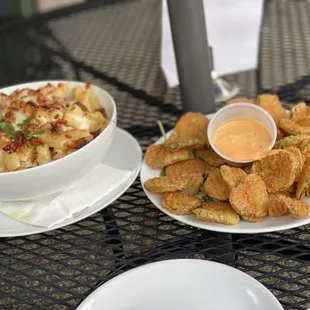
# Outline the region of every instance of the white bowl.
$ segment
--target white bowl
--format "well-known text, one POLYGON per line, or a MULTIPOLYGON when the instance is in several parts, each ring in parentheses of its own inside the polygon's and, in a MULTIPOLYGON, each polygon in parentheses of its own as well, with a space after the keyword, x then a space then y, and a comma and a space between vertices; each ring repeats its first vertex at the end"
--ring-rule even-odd
POLYGON ((210 261, 189 259, 176 259, 152 263, 133 269, 122 274, 105 283, 85 299, 79 306, 77 310, 200 310, 283 310, 282 306, 272 294, 260 283, 248 275, 238 270, 228 266, 210 261))
POLYGON ((247 103, 234 103, 226 106, 217 111, 212 118, 209 123, 207 132, 210 145, 215 152, 221 157, 230 163, 242 164, 251 163, 251 160, 237 160, 227 156, 220 152, 215 145, 213 140, 214 134, 218 127, 226 121, 233 118, 242 116, 246 117, 250 117, 264 124, 270 132, 272 136, 272 141, 270 146, 270 150, 272 148, 276 140, 277 136, 277 128, 275 123, 273 119, 267 111, 256 105, 247 103))
MULTIPOLYGON (((101 134, 88 144, 75 152, 55 161, 29 169, 25 170, 10 172, 0 173, 0 200, 5 201, 27 200, 34 199, 64 190, 68 188, 88 173, 95 166, 99 164, 101 159, 108 149, 114 137, 117 118, 116 106, 112 97, 106 91, 94 85, 92 87, 100 102, 104 108, 110 121, 108 125, 101 134)), ((0 89, 1 93, 10 94, 17 89, 27 88, 34 89, 44 86, 48 83, 55 85, 59 83, 68 83, 70 91, 76 86, 85 86, 85 83, 72 81, 42 81, 36 82, 21 84, 0 89)))

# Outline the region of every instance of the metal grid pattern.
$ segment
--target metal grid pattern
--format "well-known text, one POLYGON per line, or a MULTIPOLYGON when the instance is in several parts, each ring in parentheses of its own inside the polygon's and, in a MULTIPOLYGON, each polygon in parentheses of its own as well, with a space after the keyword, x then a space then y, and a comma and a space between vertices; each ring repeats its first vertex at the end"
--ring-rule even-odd
MULTIPOLYGON (((246 272, 268 287, 278 298, 286 310, 304 310, 310 307, 310 242, 309 225, 281 232, 256 235, 233 235, 209 232, 184 225, 168 217, 155 208, 147 199, 137 179, 129 190, 107 209, 73 225, 47 233, 24 237, 0 239, 0 309, 73 309, 99 285, 124 271, 149 262, 180 257, 208 259, 228 264, 246 272)), ((179 88, 167 89, 159 69, 160 1, 93 1, 83 4, 1 28, 1 41, 0 62, 3 69, 0 73, 0 85, 6 85, 24 81, 55 78, 91 80, 108 90, 115 97, 119 114, 118 125, 132 133, 144 149, 160 136, 155 121, 160 118, 168 129, 172 128, 181 110, 181 104, 179 88)), ((302 98, 309 101, 310 45, 308 34, 310 30, 310 0, 271 0, 266 2, 261 37, 260 65, 258 70, 232 75, 227 78, 236 81, 241 86, 241 95, 253 96, 263 91, 276 91, 288 105, 302 98)))

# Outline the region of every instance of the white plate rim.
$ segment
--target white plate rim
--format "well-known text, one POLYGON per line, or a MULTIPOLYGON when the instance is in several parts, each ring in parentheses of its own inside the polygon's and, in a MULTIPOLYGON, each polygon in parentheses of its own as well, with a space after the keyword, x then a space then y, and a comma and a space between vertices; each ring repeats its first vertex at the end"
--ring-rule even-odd
MULTIPOLYGON (((128 132, 122 128, 116 127, 116 132, 115 137, 118 131, 125 136, 132 143, 133 147, 141 159, 139 163, 131 172, 127 180, 124 181, 110 194, 108 199, 104 198, 100 200, 92 206, 87 208, 79 213, 75 214, 73 218, 64 221, 50 227, 43 227, 28 225, 24 223, 22 224, 29 226, 29 232, 24 232, 14 233, 7 231, 2 232, 0 227, 0 238, 12 237, 16 237, 27 236, 36 234, 43 233, 54 230, 73 224, 86 218, 103 209, 108 207, 112 203, 122 196, 127 190, 134 182, 138 176, 141 168, 142 160, 142 150, 140 145, 136 139, 128 132), (102 200, 106 201, 102 205, 102 200)), ((108 151, 107 153, 104 157, 108 156, 108 151)), ((5 216, 3 213, 1 216, 5 216)))
POLYGON ((236 268, 220 263, 212 261, 199 259, 181 258, 171 259, 147 263, 141 266, 136 267, 122 273, 118 275, 107 281, 91 292, 78 306, 76 310, 88 310, 84 306, 98 296, 100 296, 101 292, 109 285, 124 278, 142 270, 148 269, 154 266, 162 266, 176 263, 193 264, 199 264, 203 267, 209 265, 217 266, 217 267, 228 270, 232 272, 240 275, 249 280, 255 285, 257 286, 267 294, 274 303, 278 306, 278 310, 284 310, 278 299, 272 294, 270 290, 257 280, 246 273, 236 268))
MULTIPOLYGON (((144 175, 149 168, 144 157, 143 159, 140 172, 140 177, 141 185, 146 195, 151 202, 160 210, 167 215, 176 220, 190 226, 196 227, 201 229, 219 232, 227 233, 244 234, 248 234, 267 233, 280 231, 294 228, 302 226, 310 223, 310 213, 307 218, 301 219, 295 219, 290 216, 292 215, 286 215, 279 217, 266 217, 263 223, 252 223, 246 222, 251 228, 240 227, 244 221, 242 219, 236 226, 212 223, 197 220, 191 215, 176 215, 163 208, 158 200, 159 194, 152 193, 146 190, 144 186, 146 179, 144 175), (286 224, 275 226, 270 225, 265 223, 275 222, 281 218, 282 220, 289 217, 293 220, 286 224)), ((158 144, 163 142, 163 136, 154 142, 154 144, 158 144)), ((158 170, 152 169, 154 172, 154 177, 159 175, 158 170)), ((215 115, 213 114, 209 114, 205 116, 210 119, 215 115)), ((174 132, 174 129, 167 132, 167 136, 174 132)), ((310 197, 306 197, 308 203, 310 203, 310 197)))

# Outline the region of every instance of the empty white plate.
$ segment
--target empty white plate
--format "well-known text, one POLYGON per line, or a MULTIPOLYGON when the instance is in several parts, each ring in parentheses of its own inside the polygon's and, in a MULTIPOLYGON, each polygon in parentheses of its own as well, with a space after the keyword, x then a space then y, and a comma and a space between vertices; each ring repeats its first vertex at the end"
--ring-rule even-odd
POLYGON ((118 276, 107 282, 96 290, 81 303, 77 310, 194 310, 284 310, 276 298, 260 283, 241 271, 225 265, 208 261, 189 259, 178 259, 154 263, 133 269, 118 276))

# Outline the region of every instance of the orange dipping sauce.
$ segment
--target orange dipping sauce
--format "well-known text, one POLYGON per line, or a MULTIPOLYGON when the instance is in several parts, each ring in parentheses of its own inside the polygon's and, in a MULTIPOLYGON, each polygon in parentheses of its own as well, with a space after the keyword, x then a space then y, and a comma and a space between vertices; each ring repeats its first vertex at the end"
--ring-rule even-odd
POLYGON ((272 139, 272 135, 266 126, 262 123, 251 117, 237 117, 226 121, 217 128, 214 134, 213 140, 216 147, 223 155, 235 160, 258 160, 264 156, 271 149, 272 139))

